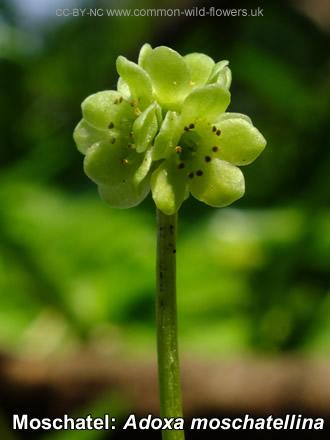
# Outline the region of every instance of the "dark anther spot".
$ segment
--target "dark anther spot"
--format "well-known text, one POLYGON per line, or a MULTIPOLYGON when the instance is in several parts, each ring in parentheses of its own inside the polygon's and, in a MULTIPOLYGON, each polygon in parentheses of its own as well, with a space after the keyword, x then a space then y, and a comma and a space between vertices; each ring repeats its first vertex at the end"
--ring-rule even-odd
POLYGON ((119 99, 119 103, 122 103, 123 101, 123 97, 120 97, 119 99))
POLYGON ((176 249, 173 249, 172 253, 173 251, 174 255, 176 253, 176 249))
POLYGON ((114 104, 118 104, 119 100, 117 98, 114 102, 114 104))
POLYGON ((219 128, 216 132, 216 135, 219 136, 221 135, 221 131, 219 128))
POLYGON ((194 173, 192 171, 188 176, 189 178, 193 178, 194 177, 194 173))
POLYGON ((132 139, 133 135, 133 131, 130 131, 129 137, 130 136, 132 139))
POLYGON ((246 162, 246 159, 242 159, 242 162, 246 162))
POLYGON ((111 140, 111 144, 114 144, 116 142, 116 138, 112 138, 111 140))
POLYGON ((129 143, 127 147, 129 149, 133 148, 131 147, 133 146, 129 143))
POLYGON ((206 162, 210 162, 211 161, 211 157, 209 156, 205 156, 205 160, 206 162))
POLYGON ((202 176, 203 175, 203 171, 201 170, 199 170, 196 172, 197 176, 202 176))
POLYGON ((114 123, 112 122, 110 122, 108 126, 109 130, 110 129, 114 128, 114 123))
POLYGON ((188 132, 189 130, 189 129, 186 125, 184 128, 184 131, 188 132))
POLYGON ((212 148, 213 152, 217 152, 219 149, 219 147, 217 146, 215 146, 212 148))
POLYGON ((183 169, 185 166, 186 165, 182 162, 180 163, 179 163, 178 167, 179 169, 183 169))
POLYGON ((212 129, 213 133, 214 132, 217 130, 215 126, 213 126, 212 129))
POLYGON ((189 129, 194 129, 195 127, 195 126, 192 122, 189 126, 189 129))
POLYGON ((136 104, 136 100, 132 100, 130 104, 133 108, 136 104))

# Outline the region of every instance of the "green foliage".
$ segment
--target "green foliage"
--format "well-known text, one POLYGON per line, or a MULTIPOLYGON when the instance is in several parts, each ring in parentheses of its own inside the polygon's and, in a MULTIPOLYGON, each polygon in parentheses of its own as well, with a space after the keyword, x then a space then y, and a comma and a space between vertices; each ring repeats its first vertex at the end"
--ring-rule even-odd
MULTIPOLYGON (((10 350, 20 351, 38 356, 78 349, 82 341, 95 344, 100 349, 134 353, 140 356, 154 348, 154 259, 155 247, 153 210, 146 214, 137 209, 130 212, 113 210, 92 195, 72 196, 26 183, 2 186, 0 198, 6 216, 2 218, 2 242, 0 335, 2 346, 10 350)), ((236 353, 257 348, 268 350, 324 346, 326 342, 328 292, 325 288, 330 252, 329 243, 324 243, 322 237, 330 226, 329 216, 319 215, 311 222, 301 208, 287 208, 262 211, 231 209, 210 212, 206 219, 182 224, 179 231, 178 258, 178 295, 182 346, 189 350, 206 353, 236 353), (318 273, 318 284, 308 281, 308 273, 318 273), (309 254, 313 257, 314 266, 307 269, 309 254)))

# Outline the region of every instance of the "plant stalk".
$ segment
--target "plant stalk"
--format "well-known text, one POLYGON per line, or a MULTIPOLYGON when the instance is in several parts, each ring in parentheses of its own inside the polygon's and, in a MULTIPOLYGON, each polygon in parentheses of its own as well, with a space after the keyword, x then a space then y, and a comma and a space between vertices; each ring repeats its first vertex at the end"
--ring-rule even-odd
MULTIPOLYGON (((177 317, 176 294, 176 247, 177 225, 177 213, 169 216, 164 214, 157 208, 157 288, 156 309, 157 331, 158 370, 159 386, 160 412, 161 418, 182 418, 182 410, 180 377, 177 336, 177 317)), ((184 430, 162 430, 162 440, 184 440, 184 430)))

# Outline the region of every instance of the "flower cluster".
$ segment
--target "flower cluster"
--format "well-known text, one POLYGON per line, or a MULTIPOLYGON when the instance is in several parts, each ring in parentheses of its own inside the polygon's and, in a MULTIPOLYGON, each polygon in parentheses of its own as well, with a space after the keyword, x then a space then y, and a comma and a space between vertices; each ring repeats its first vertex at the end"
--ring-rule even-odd
POLYGON ((215 62, 209 57, 200 53, 192 53, 183 57, 173 50, 163 46, 152 49, 148 43, 141 48, 138 65, 119 55, 116 64, 119 78, 116 90, 98 92, 86 98, 82 104, 83 118, 74 130, 74 139, 79 150, 85 155, 84 168, 87 175, 98 185, 101 197, 113 207, 126 208, 139 204, 147 195, 151 188, 153 198, 157 207, 166 215, 175 213, 190 193, 197 199, 213 207, 226 206, 243 196, 245 190, 243 174, 237 166, 247 165, 256 159, 266 145, 265 139, 253 125, 249 117, 238 113, 225 112, 230 102, 231 72, 226 61, 215 62))

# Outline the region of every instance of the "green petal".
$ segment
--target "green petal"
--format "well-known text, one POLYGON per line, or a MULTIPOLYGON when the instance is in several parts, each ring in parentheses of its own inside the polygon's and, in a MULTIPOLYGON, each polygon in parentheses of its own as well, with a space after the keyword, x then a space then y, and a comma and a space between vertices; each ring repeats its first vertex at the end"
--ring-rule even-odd
POLYGON ((187 194, 187 177, 185 171, 178 168, 174 161, 166 160, 153 172, 151 179, 152 196, 156 205, 164 214, 169 215, 173 214, 178 211, 187 194))
POLYGON ((142 162, 140 166, 136 172, 134 176, 133 181, 135 185, 139 185, 145 179, 149 172, 151 168, 152 164, 152 149, 148 149, 145 154, 142 162))
POLYGON ((226 59, 215 64, 209 77, 207 81, 207 84, 218 83, 227 88, 228 89, 230 88, 232 77, 231 71, 228 66, 229 63, 226 59))
POLYGON ((218 62, 214 65, 207 82, 208 82, 208 84, 216 83, 219 74, 229 63, 229 61, 225 60, 223 60, 218 62))
POLYGON ((205 85, 211 73, 212 69, 215 64, 213 59, 204 54, 200 53, 192 53, 183 57, 183 59, 188 65, 190 69, 191 79, 193 88, 199 87, 205 85))
POLYGON ((135 150, 130 149, 129 139, 122 136, 117 138, 113 138, 110 142, 104 141, 94 144, 87 152, 84 162, 84 169, 87 176, 97 184, 112 185, 117 185, 128 180, 132 181, 135 173, 141 164, 144 156, 139 154, 135 150), (110 143, 114 140, 115 139, 115 143, 110 143))
POLYGON ((259 131, 245 119, 236 118, 234 119, 227 119, 219 122, 217 125, 221 131, 221 135, 219 139, 220 148, 218 153, 220 158, 224 159, 235 165, 247 165, 254 161, 260 154, 266 146, 266 141, 259 131))
POLYGON ((102 199, 111 206, 115 208, 130 208, 135 206, 142 202, 146 197, 150 190, 150 184, 149 180, 145 180, 141 186, 137 188, 131 181, 120 182, 118 185, 98 185, 99 193, 102 199))
POLYGON ((163 158, 167 158, 174 150, 177 145, 181 135, 182 131, 181 123, 181 119, 178 113, 172 111, 168 111, 162 124, 159 132, 155 139, 153 153, 153 160, 158 160, 163 158))
POLYGON ((154 101, 155 111, 156 116, 158 125, 159 128, 161 125, 163 120, 162 109, 156 101, 154 101))
POLYGON ((222 85, 228 89, 230 88, 232 80, 232 75, 231 71, 228 67, 224 67, 219 73, 217 79, 217 83, 221 84, 222 85))
POLYGON ((94 127, 103 130, 107 130, 112 123, 117 130, 127 130, 130 120, 132 120, 134 116, 132 113, 130 105, 118 91, 102 91, 89 96, 82 102, 82 113, 85 120, 94 127))
POLYGON ((201 154, 208 155, 220 158, 220 147, 222 138, 221 133, 220 126, 220 122, 230 119, 244 119, 248 123, 252 125, 251 119, 247 116, 239 113, 233 113, 227 112, 222 114, 212 123, 199 123, 194 132, 199 135, 200 141, 198 144, 198 148, 201 154), (214 154, 213 148, 217 148, 218 151, 214 154))
POLYGON ((112 130, 99 130, 92 126, 83 118, 78 124, 75 129, 73 135, 74 140, 77 146, 77 148, 81 153, 85 154, 92 145, 96 143, 105 140, 111 141, 109 140, 113 137, 111 136, 112 130))
POLYGON ((215 121, 226 109, 230 102, 230 94, 228 90, 219 84, 213 84, 198 88, 197 88, 188 95, 183 104, 182 111, 182 125, 187 126, 199 120, 203 120, 211 122, 215 121))
POLYGON ((152 51, 152 48, 150 44, 146 43, 141 47, 138 59, 138 64, 143 68, 144 68, 144 64, 146 59, 152 51))
POLYGON ((220 207, 227 206, 243 196, 245 190, 244 177, 240 169, 225 161, 215 158, 208 163, 202 163, 200 169, 195 172, 193 177, 189 181, 189 188, 193 196, 197 199, 213 207, 220 207))
POLYGON ((117 82, 117 89, 120 93, 125 99, 130 99, 131 97, 131 92, 128 85, 127 84, 123 79, 124 78, 120 77, 119 78, 117 82))
POLYGON ((173 105, 178 105, 185 97, 191 89, 190 82, 190 73, 189 68, 180 55, 175 51, 164 46, 153 49, 144 62, 144 67, 151 79, 154 92, 161 105, 169 108, 173 105))
POLYGON ((132 129, 137 152, 144 152, 151 144, 157 132, 158 127, 158 123, 156 113, 156 107, 157 103, 153 103, 145 111, 138 116, 133 125, 132 129))
POLYGON ((217 121, 218 122, 223 121, 229 119, 242 119, 246 121, 253 126, 251 118, 246 115, 240 113, 226 112, 222 114, 221 114, 217 121))
POLYGON ((129 87, 136 104, 139 108, 144 109, 149 106, 152 100, 152 87, 150 79, 147 73, 140 66, 135 63, 128 60, 122 56, 117 57, 116 65, 118 74, 122 77, 129 87))

